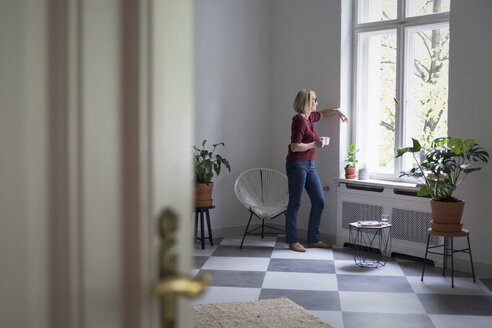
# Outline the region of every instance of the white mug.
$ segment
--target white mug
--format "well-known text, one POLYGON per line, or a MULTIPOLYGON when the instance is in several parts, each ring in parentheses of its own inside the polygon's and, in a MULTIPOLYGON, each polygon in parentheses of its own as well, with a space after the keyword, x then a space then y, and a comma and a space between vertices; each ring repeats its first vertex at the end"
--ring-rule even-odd
POLYGON ((330 137, 321 137, 319 138, 323 140, 323 146, 327 146, 328 145, 330 141, 330 137))

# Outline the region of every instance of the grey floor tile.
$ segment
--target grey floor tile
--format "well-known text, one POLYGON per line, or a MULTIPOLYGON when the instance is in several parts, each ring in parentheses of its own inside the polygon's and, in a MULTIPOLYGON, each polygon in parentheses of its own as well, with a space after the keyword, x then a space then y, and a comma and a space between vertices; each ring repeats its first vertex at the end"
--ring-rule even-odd
MULTIPOLYGON (((201 241, 195 239, 194 244, 194 248, 197 249, 201 249, 201 241)), ((223 238, 212 238, 213 245, 219 245, 223 238)), ((210 247, 211 247, 210 240, 205 237, 205 248, 210 247)), ((205 232, 205 235, 208 236, 208 234, 209 233, 205 232)), ((200 230, 198 233, 199 237, 200 235, 200 230)))
POLYGON ((277 238, 277 243, 285 243, 286 238, 285 235, 286 234, 279 234, 277 238))
POLYGON ((232 287, 242 287, 261 288, 265 276, 265 272, 251 271, 239 271, 217 270, 201 270, 199 274, 209 274, 212 279, 210 286, 232 287))
MULTIPOLYGON (((406 276, 421 276, 423 267, 423 262, 415 261, 398 261, 399 264, 406 276)), ((442 276, 442 268, 433 266, 434 265, 427 264, 425 268, 425 272, 424 276, 442 276)), ((464 272, 456 270, 454 270, 455 277, 464 277, 471 276, 471 273, 464 272)), ((445 274, 451 276, 451 270, 447 270, 445 274)))
POLYGON ((487 287, 492 293, 492 278, 480 278, 480 279, 485 286, 487 286, 487 287))
MULTIPOLYGON (((417 327, 422 328, 436 328, 427 314, 399 314, 377 313, 342 312, 344 328, 358 328, 362 327, 367 328, 395 327, 402 328, 413 328, 417 327)), ((381 312, 385 312, 383 308, 381 312)))
POLYGON ((428 294, 417 294, 417 295, 428 314, 443 314, 466 315, 477 315, 492 316, 492 296, 476 295, 450 295, 428 294))
POLYGON ((310 260, 294 259, 272 258, 269 264, 268 271, 287 272, 295 272, 318 273, 335 273, 334 263, 330 260, 310 260))
POLYGON ((339 289, 341 291, 353 291, 376 292, 386 292, 409 293, 413 293, 413 290, 405 277, 391 276, 371 276, 349 275, 339 275, 337 277, 339 289))
POLYGON ((312 291, 290 290, 268 289, 262 289, 259 299, 263 299, 276 298, 284 296, 290 299, 307 310, 336 311, 340 311, 340 300, 337 291, 312 291))
POLYGON ((219 246, 212 255, 215 256, 239 257, 262 257, 266 258, 270 257, 273 251, 273 247, 261 247, 243 246, 242 250, 236 246, 219 246))
POLYGON ((203 265, 209 258, 208 256, 194 256, 194 261, 193 268, 196 269, 200 269, 203 265))
POLYGON ((438 328, 464 328, 462 327, 471 328, 492 328, 492 316, 481 316, 459 315, 429 315, 434 324, 438 328))

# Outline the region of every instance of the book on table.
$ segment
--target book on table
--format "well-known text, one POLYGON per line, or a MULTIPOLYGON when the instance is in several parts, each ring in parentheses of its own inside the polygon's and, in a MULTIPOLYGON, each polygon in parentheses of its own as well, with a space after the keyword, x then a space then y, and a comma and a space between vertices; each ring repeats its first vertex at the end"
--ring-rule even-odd
POLYGON ((372 220, 359 220, 357 222, 359 226, 381 226, 383 225, 382 221, 372 220))

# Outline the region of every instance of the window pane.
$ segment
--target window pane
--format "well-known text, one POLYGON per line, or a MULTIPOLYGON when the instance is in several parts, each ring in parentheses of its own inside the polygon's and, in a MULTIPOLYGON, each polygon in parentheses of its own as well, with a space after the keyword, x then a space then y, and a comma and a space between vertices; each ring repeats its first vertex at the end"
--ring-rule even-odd
POLYGON ((397 47, 395 30, 377 33, 371 32, 359 34, 358 91, 357 103, 359 128, 357 142, 357 147, 361 149, 361 164, 366 164, 370 172, 394 174, 395 121, 396 68, 396 55, 397 47))
POLYGON ((450 0, 407 0, 407 17, 426 15, 444 12, 449 12, 450 8, 450 0))
POLYGON ((359 23, 364 23, 380 21, 396 19, 397 17, 397 0, 359 0, 359 23))
POLYGON ((428 147, 431 141, 436 137, 447 136, 448 106, 448 82, 449 60, 449 26, 439 28, 425 29, 413 29, 408 31, 408 47, 407 76, 406 80, 407 86, 407 93, 405 133, 407 144, 411 144, 410 137, 418 139, 424 147, 428 147))

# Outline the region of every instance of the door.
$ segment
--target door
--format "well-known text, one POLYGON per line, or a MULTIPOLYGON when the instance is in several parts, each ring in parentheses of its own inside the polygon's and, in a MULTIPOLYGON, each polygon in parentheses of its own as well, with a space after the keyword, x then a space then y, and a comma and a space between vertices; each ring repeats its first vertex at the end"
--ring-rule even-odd
MULTIPOLYGON (((166 244, 164 250, 174 251, 177 256, 175 272, 181 275, 191 271, 192 246, 191 242, 192 168, 191 156, 193 112, 192 0, 153 0, 18 0, 0 2, 1 42, 1 104, 0 228, 1 282, 0 327, 159 327, 161 319, 160 299, 154 290, 159 281, 159 255, 160 249, 159 218, 175 217, 178 227, 171 231, 176 244, 166 244)), ((181 298, 175 308, 176 327, 191 327, 190 300, 181 298)))

